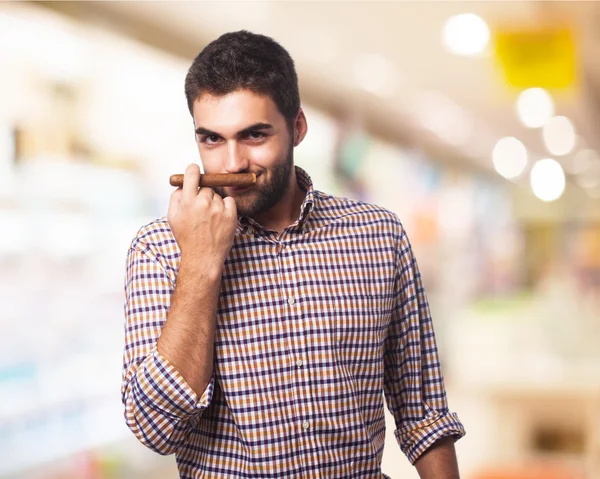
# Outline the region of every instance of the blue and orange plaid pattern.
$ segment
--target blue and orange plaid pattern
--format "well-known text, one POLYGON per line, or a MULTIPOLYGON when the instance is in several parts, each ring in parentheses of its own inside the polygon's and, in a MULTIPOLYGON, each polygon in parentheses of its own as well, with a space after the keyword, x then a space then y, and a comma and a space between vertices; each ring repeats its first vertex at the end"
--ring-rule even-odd
POLYGON ((175 453, 181 478, 380 478, 385 433, 384 400, 395 418, 397 443, 412 463, 436 440, 444 436, 462 437, 465 431, 456 414, 449 411, 427 299, 409 240, 397 216, 382 207, 314 191, 310 177, 296 166, 298 184, 307 192, 298 220, 280 233, 264 229, 251 219, 240 217, 233 246, 224 266, 217 315, 213 377, 200 398, 171 364, 156 351, 156 343, 166 320, 178 273, 179 250, 165 217, 140 228, 127 254, 125 285, 125 342, 122 391, 126 423, 141 442, 161 454, 175 453))

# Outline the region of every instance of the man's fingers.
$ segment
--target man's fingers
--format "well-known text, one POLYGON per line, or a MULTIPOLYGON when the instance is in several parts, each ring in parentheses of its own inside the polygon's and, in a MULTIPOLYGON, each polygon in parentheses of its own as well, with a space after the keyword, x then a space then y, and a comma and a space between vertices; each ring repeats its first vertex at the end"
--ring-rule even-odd
POLYGON ((168 213, 167 215, 168 219, 173 218, 175 213, 178 209, 182 194, 182 188, 178 188, 172 192, 169 203, 168 208, 168 213))
POLYGON ((230 215, 232 217, 237 217, 237 207, 235 201, 233 197, 227 196, 229 197, 224 198, 223 201, 225 209, 230 215))
POLYGON ((203 187, 199 189, 198 195, 199 197, 203 197, 210 201, 212 200, 215 194, 212 188, 207 187, 203 187))
POLYGON ((187 203, 192 203, 195 199, 198 194, 198 190, 200 177, 200 170, 198 164, 191 164, 187 166, 184 175, 184 179, 183 190, 181 199, 187 203))

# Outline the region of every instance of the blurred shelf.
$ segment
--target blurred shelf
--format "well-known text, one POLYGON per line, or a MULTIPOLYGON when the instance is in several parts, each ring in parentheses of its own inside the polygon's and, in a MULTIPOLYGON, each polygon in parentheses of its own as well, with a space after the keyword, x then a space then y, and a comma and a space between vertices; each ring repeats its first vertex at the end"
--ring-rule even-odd
POLYGON ((112 398, 98 398, 94 401, 78 402, 67 402, 51 411, 39 411, 36 415, 19 417, 7 424, 0 425, 0 451, 2 455, 0 462, 0 476, 21 473, 47 463, 85 451, 112 444, 130 436, 130 432, 121 420, 123 413, 112 398), (115 418, 115 421, 107 421, 106 418, 115 418))

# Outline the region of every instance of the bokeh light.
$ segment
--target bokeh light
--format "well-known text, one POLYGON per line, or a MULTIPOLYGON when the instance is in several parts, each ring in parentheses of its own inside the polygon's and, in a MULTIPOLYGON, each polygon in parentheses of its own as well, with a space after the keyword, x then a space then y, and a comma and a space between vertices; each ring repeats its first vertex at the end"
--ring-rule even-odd
POLYGON ((546 202, 554 201, 562 195, 565 188, 565 177, 564 172, 560 164, 554 159, 548 158, 537 161, 534 165, 531 171, 530 181, 532 190, 536 197, 546 202))
POLYGON ((519 96, 516 104, 518 117, 523 125, 529 128, 538 128, 542 127, 551 119, 554 114, 554 103, 551 96, 545 89, 539 88, 530 88, 522 92, 519 96))
POLYGON ((488 44, 490 37, 490 32, 487 23, 479 16, 472 13, 464 13, 452 17, 447 20, 443 29, 443 43, 449 51, 457 55, 468 56, 483 52, 488 44))
POLYGON ((527 149, 521 141, 514 137, 507 137, 498 141, 493 150, 492 157, 494 167, 500 175, 508 179, 517 178, 523 171, 527 164, 527 149))

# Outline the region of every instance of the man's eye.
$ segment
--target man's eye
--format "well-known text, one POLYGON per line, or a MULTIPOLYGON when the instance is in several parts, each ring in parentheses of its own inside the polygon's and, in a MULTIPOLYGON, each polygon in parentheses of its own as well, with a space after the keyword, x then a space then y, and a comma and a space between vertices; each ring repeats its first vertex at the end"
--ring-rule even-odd
POLYGON ((217 135, 207 135, 209 136, 205 136, 202 140, 202 142, 210 144, 213 144, 219 141, 219 136, 217 135))
POLYGON ((248 134, 248 138, 251 139, 256 140, 261 139, 265 136, 263 133, 256 131, 252 132, 249 132, 248 134))

